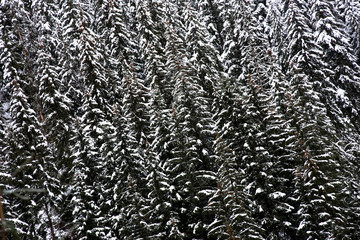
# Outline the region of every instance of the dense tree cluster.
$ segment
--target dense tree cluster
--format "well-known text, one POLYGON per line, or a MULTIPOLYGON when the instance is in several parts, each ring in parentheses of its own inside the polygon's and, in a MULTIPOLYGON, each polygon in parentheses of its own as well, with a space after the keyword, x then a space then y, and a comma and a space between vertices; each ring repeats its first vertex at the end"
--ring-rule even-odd
POLYGON ((227 0, 7 0, 0 2, 0 183, 1 237, 9 239, 307 239, 360 239, 360 6, 357 0, 249 0, 245 1, 227 0))

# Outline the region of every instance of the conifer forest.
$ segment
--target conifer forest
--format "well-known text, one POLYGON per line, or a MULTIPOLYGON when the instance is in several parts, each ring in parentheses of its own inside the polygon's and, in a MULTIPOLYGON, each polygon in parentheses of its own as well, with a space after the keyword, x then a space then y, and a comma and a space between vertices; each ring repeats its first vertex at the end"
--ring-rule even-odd
POLYGON ((266 240, 360 240, 360 2, 356 0, 0 0, 0 240, 94 240, 98 239, 153 240, 266 240))

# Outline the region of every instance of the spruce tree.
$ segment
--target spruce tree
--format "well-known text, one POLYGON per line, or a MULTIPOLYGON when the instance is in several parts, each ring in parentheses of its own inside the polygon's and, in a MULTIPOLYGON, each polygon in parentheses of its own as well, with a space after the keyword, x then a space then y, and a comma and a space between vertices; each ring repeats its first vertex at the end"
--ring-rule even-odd
POLYGON ((114 173, 117 181, 114 186, 117 186, 116 194, 120 196, 114 203, 122 206, 121 213, 125 216, 121 223, 123 225, 120 230, 120 236, 127 238, 145 237, 147 234, 147 230, 144 224, 142 209, 145 204, 146 198, 149 191, 146 188, 146 177, 149 171, 144 167, 146 159, 145 146, 149 143, 147 133, 148 129, 147 110, 148 89, 144 85, 141 78, 138 76, 138 72, 131 63, 130 66, 123 65, 124 70, 121 88, 123 95, 122 102, 116 116, 118 125, 115 126, 123 130, 117 130, 118 144, 114 153, 115 159, 115 164, 120 165, 114 173))
POLYGON ((6 137, 8 144, 6 148, 7 155, 6 156, 7 161, 11 160, 9 168, 12 174, 11 184, 14 195, 11 200, 11 211, 18 212, 18 218, 28 227, 19 227, 18 231, 23 235, 29 237, 36 237, 45 239, 48 233, 53 238, 55 237, 54 226, 50 214, 50 207, 54 202, 56 197, 59 193, 59 183, 55 175, 57 171, 54 160, 49 149, 49 145, 41 130, 39 121, 36 113, 30 106, 29 99, 25 94, 17 80, 14 80, 14 83, 10 110, 11 114, 11 126, 6 137), (33 196, 28 194, 34 192, 33 196))
POLYGON ((145 79, 144 86, 150 86, 150 91, 158 91, 157 95, 162 98, 161 104, 165 104, 164 108, 170 109, 172 98, 172 92, 173 86, 171 86, 169 79, 166 79, 165 65, 166 61, 164 50, 166 42, 164 34, 165 30, 164 21, 164 7, 161 3, 149 1, 139 1, 136 5, 136 19, 138 23, 135 30, 140 34, 138 35, 140 46, 140 55, 144 65, 145 79))
POLYGON ((73 149, 74 158, 73 175, 74 186, 72 202, 76 237, 83 239, 97 239, 104 238, 110 230, 110 226, 102 225, 102 219, 105 215, 106 203, 106 198, 105 194, 102 190, 106 179, 106 165, 108 161, 108 154, 112 146, 110 140, 115 131, 111 122, 112 110, 107 101, 111 96, 107 91, 107 81, 103 64, 104 62, 104 48, 97 34, 90 28, 91 24, 91 5, 84 5, 79 11, 80 33, 79 40, 80 60, 79 79, 85 87, 84 97, 81 108, 82 115, 78 118, 78 132, 76 138, 76 144, 73 149))
POLYGON ((83 97, 84 87, 83 83, 78 79, 80 66, 80 62, 79 58, 80 54, 79 43, 80 35, 82 30, 80 18, 79 2, 76 0, 67 0, 61 2, 59 5, 59 31, 58 29, 59 45, 57 51, 59 58, 58 63, 60 68, 59 77, 63 86, 65 86, 64 93, 72 102, 71 112, 72 112, 71 116, 73 120, 78 113, 81 105, 81 98, 83 97))
POLYGON ((220 15, 220 5, 219 7, 221 1, 215 0, 202 0, 197 3, 198 4, 198 8, 202 16, 204 24, 206 25, 208 30, 213 37, 209 39, 214 48, 221 54, 222 54, 225 41, 222 34, 224 23, 224 22, 220 15))
POLYGON ((170 181, 167 176, 164 168, 164 164, 160 160, 158 155, 152 150, 152 146, 149 144, 146 153, 146 158, 145 165, 147 170, 148 168, 148 173, 146 177, 146 186, 149 190, 146 200, 142 210, 148 231, 147 239, 166 239, 169 235, 170 231, 171 221, 170 215, 171 205, 168 194, 169 184, 170 181))
POLYGON ((292 105, 290 105, 289 114, 292 114, 290 123, 294 130, 296 144, 294 144, 295 161, 299 162, 298 176, 299 180, 295 193, 300 199, 298 212, 299 216, 298 236, 305 239, 318 238, 327 238, 333 236, 342 236, 345 227, 346 215, 340 199, 341 190, 344 186, 339 179, 339 175, 341 159, 338 148, 334 143, 335 131, 330 120, 326 115, 326 110, 319 100, 319 94, 313 91, 310 83, 300 69, 293 66, 292 78, 291 83, 293 88, 291 98, 292 105))
POLYGON ((184 38, 186 46, 186 51, 188 55, 189 60, 194 67, 197 73, 197 77, 199 78, 199 83, 204 90, 207 98, 211 101, 214 97, 215 93, 215 82, 219 77, 219 71, 221 67, 218 57, 218 53, 212 44, 209 43, 209 39, 211 38, 210 34, 206 28, 201 20, 200 14, 192 5, 188 0, 185 4, 184 16, 185 34, 184 38))
POLYGON ((235 134, 227 134, 226 141, 230 141, 238 159, 237 162, 241 169, 245 171, 243 180, 246 184, 248 193, 254 203, 253 218, 258 220, 269 238, 283 237, 288 234, 290 214, 294 208, 291 204, 291 200, 285 197, 291 190, 291 168, 296 168, 286 161, 286 157, 278 154, 288 154, 284 148, 284 139, 286 135, 286 123, 281 118, 284 110, 284 92, 286 85, 279 68, 276 64, 268 42, 264 34, 264 28, 253 15, 251 11, 252 6, 239 3, 233 3, 233 9, 224 6, 222 15, 227 16, 224 30, 225 42, 223 56, 227 73, 229 77, 228 87, 219 89, 223 95, 222 99, 228 101, 222 113, 221 110, 215 118, 219 118, 219 130, 228 126, 226 121, 232 120, 230 124, 235 134), (275 141, 282 145, 276 147, 275 141), (227 88, 234 89, 230 92, 227 88), (234 114, 236 119, 229 114, 234 114), (282 168, 286 166, 286 171, 282 168))
POLYGON ((2 69, 7 91, 10 95, 9 116, 9 126, 4 137, 6 144, 3 150, 5 154, 5 162, 9 162, 7 174, 11 174, 8 184, 10 194, 9 199, 9 208, 5 207, 5 211, 9 216, 9 226, 14 224, 14 231, 9 235, 15 237, 19 234, 24 237, 36 236, 40 238, 54 237, 54 228, 49 211, 50 203, 54 202, 55 197, 58 193, 59 186, 56 177, 57 170, 47 141, 42 131, 40 121, 41 117, 37 110, 36 94, 34 90, 34 73, 35 67, 33 59, 30 59, 34 49, 29 47, 28 34, 36 35, 30 18, 26 18, 31 10, 26 2, 17 2, 19 8, 15 8, 15 3, 2 5, 4 11, 3 20, 4 25, 2 39, 4 46, 1 56, 2 69))
POLYGON ((215 161, 218 168, 216 176, 218 188, 210 199, 207 208, 209 212, 216 213, 212 223, 208 225, 208 236, 213 238, 222 239, 236 239, 240 238, 249 239, 263 239, 264 229, 258 226, 256 222, 252 217, 251 210, 252 204, 249 195, 242 190, 246 187, 242 183, 243 175, 245 172, 237 166, 235 153, 231 148, 232 143, 227 144, 228 141, 221 138, 221 135, 225 136, 231 129, 230 124, 227 124, 225 128, 223 128, 223 132, 217 134, 217 139, 215 143, 216 149, 215 161))
POLYGON ((146 236, 146 229, 142 223, 146 221, 141 218, 141 208, 144 204, 145 199, 142 195, 145 181, 144 179, 148 172, 144 167, 143 155, 139 151, 132 123, 124 116, 120 108, 115 107, 112 121, 115 128, 116 129, 112 138, 113 149, 109 152, 106 170, 106 181, 104 185, 108 211, 103 220, 108 226, 112 226, 110 234, 117 239, 137 238, 146 236))
POLYGON ((68 201, 66 194, 68 191, 71 178, 70 170, 72 166, 71 140, 73 136, 73 129, 71 115, 71 110, 72 105, 71 101, 65 94, 65 87, 58 74, 61 70, 57 64, 59 57, 56 50, 59 45, 59 39, 55 30, 57 18, 54 8, 54 2, 49 2, 41 1, 33 6, 37 11, 38 14, 33 17, 39 25, 38 30, 38 51, 36 63, 37 67, 35 75, 35 82, 38 87, 37 100, 37 111, 39 111, 41 126, 50 148, 52 154, 56 162, 54 163, 59 171, 56 175, 60 182, 60 193, 55 202, 53 202, 51 211, 56 219, 63 219, 57 223, 55 234, 65 234, 58 231, 66 231, 66 225, 71 218, 65 209, 67 205, 68 201))
POLYGON ((351 0, 340 0, 338 1, 337 2, 337 6, 343 19, 346 26, 346 31, 349 35, 350 39, 350 43, 353 51, 352 52, 357 58, 357 62, 359 65, 359 57, 360 57, 359 53, 360 42, 359 21, 359 17, 360 5, 357 1, 351 0))
POLYGON ((206 232, 205 225, 207 220, 202 213, 208 198, 204 190, 210 189, 213 185, 212 181, 214 173, 211 158, 213 154, 211 147, 212 126, 211 115, 208 109, 209 104, 201 87, 193 69, 188 63, 184 49, 183 43, 171 25, 168 25, 166 33, 167 38, 166 53, 168 57, 167 66, 170 77, 175 84, 173 94, 174 101, 172 107, 172 119, 170 127, 170 142, 174 148, 171 151, 171 158, 167 159, 165 166, 174 189, 171 189, 172 213, 179 223, 176 227, 178 231, 174 229, 174 237, 206 237, 206 232))
MULTIPOLYGON (((324 53, 322 59, 327 65, 328 71, 327 75, 329 80, 324 81, 325 86, 335 88, 335 92, 331 93, 331 92, 324 93, 324 98, 326 95, 326 103, 330 106, 335 105, 330 101, 335 101, 341 112, 339 115, 330 111, 333 121, 341 121, 338 119, 348 118, 353 127, 350 127, 358 132, 359 125, 357 116, 359 88, 360 90, 357 60, 352 53, 350 42, 351 42, 349 35, 345 30, 346 28, 344 21, 336 7, 335 1, 322 2, 318 1, 312 1, 310 5, 313 18, 312 19, 314 31, 314 35, 317 42, 321 46, 324 53), (338 117, 341 114, 343 116, 338 117)), ((343 123, 339 123, 339 127, 346 128, 343 123)))
MULTIPOLYGON (((317 92, 321 92, 320 98, 321 102, 326 103, 327 112, 326 115, 330 116, 331 120, 338 126, 337 133, 333 133, 336 140, 340 135, 342 140, 347 142, 356 137, 356 133, 352 132, 354 128, 349 116, 345 113, 342 105, 337 101, 338 97, 333 95, 342 91, 340 85, 333 82, 332 77, 335 71, 328 67, 332 64, 325 63, 326 59, 321 56, 324 46, 318 45, 317 42, 321 43, 321 41, 316 42, 313 33, 311 19, 307 13, 310 6, 303 2, 291 2, 286 13, 286 18, 288 22, 287 33, 289 40, 288 60, 284 61, 290 65, 297 63, 299 67, 306 75, 300 78, 307 79, 317 92), (327 86, 326 88, 322 86, 327 86)), ((350 160, 349 154, 344 152, 343 146, 340 141, 338 144, 338 148, 334 148, 333 152, 343 152, 344 157, 336 160, 337 164, 339 164, 343 167, 342 172, 346 175, 352 171, 346 170, 345 166, 349 165, 354 166, 350 160)), ((343 190, 337 188, 338 194, 342 191, 346 192, 344 186, 342 186, 343 190)), ((289 76, 293 76, 293 72, 288 72, 289 76)), ((346 181, 342 180, 345 185, 349 185, 346 181)), ((343 100, 347 98, 345 94, 343 100)), ((349 178, 353 178, 350 173, 349 178)), ((342 204, 346 203, 343 200, 342 204)))

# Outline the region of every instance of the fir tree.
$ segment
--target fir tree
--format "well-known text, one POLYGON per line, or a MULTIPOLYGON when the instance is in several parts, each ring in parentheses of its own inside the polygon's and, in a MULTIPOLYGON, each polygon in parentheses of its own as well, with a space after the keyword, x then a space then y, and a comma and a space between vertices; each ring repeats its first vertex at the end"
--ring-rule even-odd
POLYGON ((36 106, 36 103, 32 85, 34 83, 32 66, 33 62, 29 60, 29 55, 33 49, 27 48, 26 39, 27 35, 21 33, 33 33, 31 29, 33 23, 25 21, 24 17, 27 16, 26 7, 28 11, 27 5, 22 2, 17 2, 19 8, 15 8, 15 5, 3 5, 4 14, 4 19, 3 38, 4 48, 2 52, 3 76, 7 87, 7 91, 11 94, 9 112, 9 126, 6 130, 5 141, 7 143, 3 150, 5 154, 5 162, 9 162, 8 169, 8 174, 11 174, 8 184, 9 190, 12 194, 9 198, 9 208, 5 207, 5 211, 9 220, 9 226, 15 224, 14 231, 9 235, 15 238, 18 234, 24 237, 36 236, 40 238, 46 238, 46 235, 54 237, 54 228, 49 211, 49 203, 54 201, 59 189, 58 182, 55 177, 57 170, 48 145, 40 126, 40 115, 32 108, 36 106), (9 13, 13 17, 6 19, 9 13), (36 193, 31 196, 31 192, 36 193))
POLYGON ((185 34, 184 39, 186 44, 186 48, 189 60, 196 70, 199 81, 200 86, 204 89, 206 96, 209 100, 213 100, 215 93, 215 81, 220 78, 219 71, 221 67, 218 57, 218 53, 215 49, 208 41, 210 38, 210 34, 204 25, 201 21, 200 14, 192 7, 190 2, 186 2, 184 13, 185 30, 185 34))
POLYGON ((146 152, 146 160, 145 165, 149 172, 146 177, 146 185, 149 190, 146 200, 145 204, 143 206, 142 212, 144 213, 146 224, 148 231, 147 239, 165 239, 169 236, 170 232, 170 225, 171 221, 170 216, 171 204, 169 200, 168 194, 169 184, 170 181, 167 176, 163 164, 156 153, 152 151, 152 147, 150 143, 146 152))
POLYGON ((341 189, 344 187, 339 180, 338 174, 340 167, 341 157, 333 139, 336 135, 330 120, 326 115, 326 110, 319 100, 319 94, 313 91, 311 83, 307 80, 306 75, 302 74, 302 69, 293 66, 292 79, 291 103, 288 114, 291 114, 290 126, 295 129, 293 133, 296 136, 294 146, 294 159, 299 165, 298 174, 299 181, 297 185, 297 189, 293 194, 299 198, 299 208, 297 213, 299 214, 298 236, 305 239, 320 238, 328 238, 332 236, 342 236, 345 226, 346 216, 340 199, 341 189))
POLYGON ((341 15, 344 21, 346 26, 346 30, 349 35, 350 39, 350 43, 353 49, 352 53, 356 56, 358 60, 357 61, 359 64, 359 57, 360 57, 359 53, 360 42, 359 21, 359 17, 360 5, 357 1, 349 0, 341 0, 336 2, 341 15))
POLYGON ((55 163, 59 172, 55 173, 61 184, 60 195, 52 205, 51 213, 56 216, 52 216, 57 219, 61 218, 62 222, 57 222, 55 234, 61 234, 58 230, 65 230, 65 226, 71 218, 65 208, 69 202, 64 193, 68 191, 71 177, 69 173, 72 166, 71 140, 73 136, 73 130, 70 110, 72 105, 71 101, 64 95, 65 87, 59 77, 60 68, 57 64, 58 57, 56 53, 56 49, 59 45, 59 40, 56 32, 50 29, 56 29, 56 23, 57 17, 54 13, 54 3, 41 1, 33 6, 37 11, 38 15, 34 16, 39 27, 38 28, 38 51, 36 65, 38 66, 35 75, 35 82, 38 87, 37 107, 39 112, 41 125, 42 129, 50 147, 51 153, 56 161, 55 163))
POLYGON ((225 43, 222 33, 224 23, 223 20, 220 15, 219 4, 222 1, 212 0, 202 0, 202 1, 197 2, 199 10, 201 13, 203 17, 203 21, 211 35, 215 37, 209 38, 210 42, 221 55, 223 51, 223 47, 225 43))
POLYGON ((166 169, 172 182, 174 189, 171 194, 172 200, 174 217, 180 221, 178 237, 205 236, 206 232, 204 226, 206 222, 202 214, 204 204, 206 204, 208 196, 203 196, 197 193, 212 187, 213 166, 210 160, 213 154, 211 149, 212 123, 207 101, 203 90, 199 84, 199 81, 187 59, 184 50, 184 44, 169 24, 166 34, 167 38, 166 53, 168 57, 167 66, 171 78, 175 84, 173 93, 174 99, 172 113, 172 120, 170 128, 170 141, 173 147, 171 151, 172 156, 166 161, 166 169))
POLYGON ((116 129, 113 139, 113 150, 109 152, 106 171, 107 180, 104 186, 106 190, 108 209, 108 213, 104 216, 108 226, 112 226, 112 236, 116 239, 124 239, 132 237, 136 238, 146 236, 146 229, 143 224, 145 220, 141 218, 140 208, 144 205, 144 201, 143 191, 145 178, 147 171, 144 167, 143 155, 141 155, 136 146, 138 146, 132 124, 126 119, 119 108, 114 108, 113 122, 116 129))
POLYGON ((74 178, 74 185, 72 201, 76 236, 81 239, 97 239, 104 238, 109 230, 109 226, 102 225, 102 218, 105 214, 106 204, 106 198, 102 190, 106 177, 106 165, 108 161, 108 153, 112 147, 110 140, 115 131, 111 122, 112 110, 107 100, 111 96, 107 91, 107 81, 103 65, 103 46, 95 32, 90 28, 91 24, 91 15, 82 8, 79 13, 80 28, 79 49, 81 53, 79 59, 81 59, 79 72, 80 74, 79 81, 82 81, 85 88, 84 99, 81 109, 82 115, 79 119, 78 127, 79 131, 76 137, 76 144, 73 151, 75 157, 73 170, 74 178))
POLYGON ((6 157, 8 162, 11 158, 11 163, 9 167, 12 174, 11 184, 12 188, 11 190, 14 194, 11 205, 11 211, 17 212, 19 218, 27 227, 20 227, 18 230, 23 236, 45 238, 51 232, 52 238, 55 238, 54 228, 49 211, 50 203, 54 202, 56 197, 59 193, 59 188, 58 181, 54 176, 57 171, 54 161, 50 153, 48 144, 40 128, 36 112, 32 110, 28 102, 28 98, 16 80, 14 82, 13 93, 10 110, 12 118, 10 123, 12 127, 8 131, 6 139, 8 139, 8 144, 6 150, 7 154, 6 157), (27 195, 32 192, 36 193, 32 196, 27 195))
POLYGON ((81 98, 83 97, 84 87, 83 83, 78 79, 79 73, 79 59, 80 54, 79 43, 80 35, 82 30, 80 18, 80 11, 78 8, 79 3, 75 0, 67 0, 59 3, 59 28, 58 32, 59 40, 59 45, 57 51, 59 58, 58 63, 60 68, 59 77, 63 86, 66 86, 63 93, 72 101, 71 113, 72 111, 71 117, 74 118, 79 111, 81 103, 81 98))
MULTIPOLYGON (((343 116, 348 118, 353 125, 352 129, 358 129, 357 115, 358 103, 357 97, 359 93, 359 75, 357 74, 359 67, 356 62, 357 60, 352 53, 350 43, 350 38, 345 30, 346 28, 344 21, 337 9, 334 1, 330 1, 326 3, 318 1, 312 1, 310 6, 313 14, 313 21, 315 33, 315 38, 324 52, 323 61, 327 63, 329 71, 327 75, 329 80, 323 83, 328 87, 329 85, 336 89, 336 95, 329 93, 326 94, 327 105, 334 105, 330 102, 335 100, 337 105, 340 109, 343 116)), ((339 121, 337 117, 338 114, 330 112, 333 114, 333 121, 339 121)), ((339 126, 344 128, 343 123, 339 126)))
MULTIPOLYGON (((216 154, 215 161, 218 167, 217 178, 217 182, 218 188, 210 199, 207 208, 211 212, 215 213, 215 217, 212 223, 208 227, 208 236, 218 239, 236 239, 240 238, 249 239, 263 239, 262 235, 264 230, 260 228, 252 217, 251 210, 251 203, 250 196, 242 190, 245 188, 241 183, 244 178, 243 174, 246 173, 237 167, 235 153, 231 148, 232 142, 228 146, 225 141, 221 138, 219 132, 215 143, 216 149, 216 154)), ((225 127, 222 134, 226 135, 226 133, 232 129, 225 127)), ((230 123, 226 125, 230 128, 230 123)))
POLYGON ((172 97, 171 93, 173 88, 169 82, 170 82, 165 76, 165 62, 166 62, 164 50, 166 42, 164 35, 165 30, 164 23, 164 7, 161 3, 149 1, 142 1, 137 3, 136 8, 136 18, 138 22, 136 30, 138 31, 139 35, 140 51, 140 55, 144 63, 145 81, 145 86, 150 86, 151 91, 158 91, 157 95, 163 99, 157 104, 165 104, 165 107, 169 109, 172 101, 172 97))

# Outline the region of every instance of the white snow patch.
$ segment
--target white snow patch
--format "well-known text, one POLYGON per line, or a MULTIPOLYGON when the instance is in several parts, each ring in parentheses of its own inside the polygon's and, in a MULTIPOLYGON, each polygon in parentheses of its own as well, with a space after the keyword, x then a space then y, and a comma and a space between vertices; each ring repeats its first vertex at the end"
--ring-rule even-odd
POLYGON ((286 194, 282 192, 273 192, 275 193, 271 193, 270 196, 272 199, 276 199, 280 198, 285 197, 286 194))
POLYGON ((298 230, 300 230, 304 228, 306 224, 304 219, 300 224, 298 228, 298 230))
POLYGON ((262 193, 264 190, 261 188, 257 188, 255 194, 256 195, 262 193))
POLYGON ((340 88, 338 88, 337 91, 337 96, 343 99, 345 98, 345 90, 344 90, 340 88))

